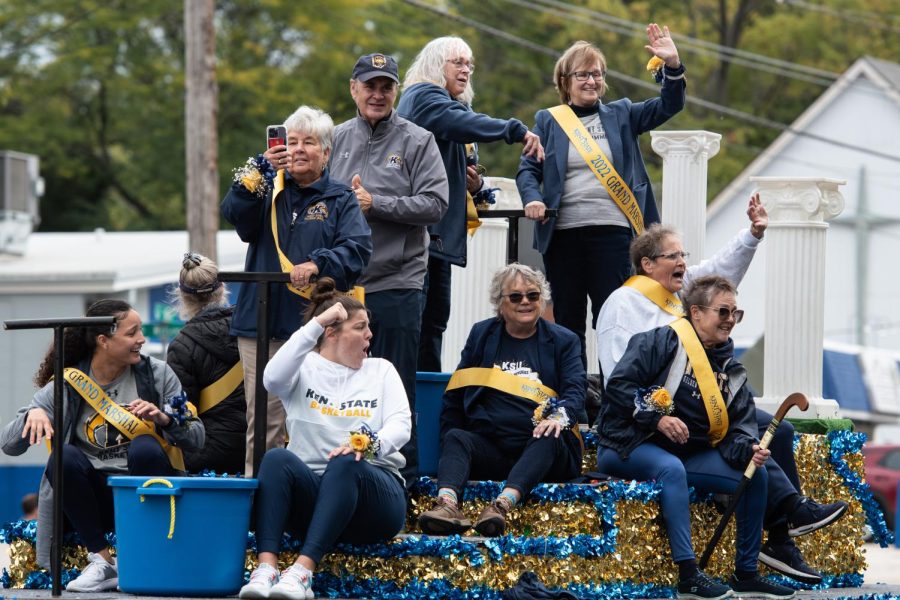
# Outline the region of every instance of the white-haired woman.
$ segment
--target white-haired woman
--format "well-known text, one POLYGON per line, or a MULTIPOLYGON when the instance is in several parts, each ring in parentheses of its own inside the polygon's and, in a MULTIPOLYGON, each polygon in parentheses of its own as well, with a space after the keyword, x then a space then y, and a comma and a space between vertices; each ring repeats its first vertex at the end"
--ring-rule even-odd
POLYGON ((497 316, 473 325, 458 366, 444 395, 441 417, 441 454, 438 469, 438 497, 433 508, 421 514, 418 521, 424 532, 438 535, 465 532, 472 524, 459 508, 463 489, 469 479, 507 480, 501 493, 481 514, 473 526, 483 536, 499 536, 505 531, 507 512, 527 495, 537 482, 565 482, 580 474, 582 451, 579 439, 571 428, 583 406, 587 378, 580 356, 580 344, 575 334, 540 317, 550 297, 550 289, 542 273, 515 262, 499 270, 492 279, 490 294, 497 316))
POLYGON ((207 469, 222 473, 242 473, 245 458, 246 406, 242 372, 236 338, 229 334, 234 307, 229 305, 227 288, 218 279, 218 266, 209 258, 193 252, 184 254, 178 283, 171 294, 180 316, 187 321, 181 330, 170 343, 167 350, 167 363, 177 375, 188 398, 199 410, 206 432, 206 442, 202 450, 185 452, 185 464, 188 471, 196 473, 207 469))
POLYGON ((471 79, 474 68, 472 50, 462 38, 450 36, 433 39, 419 53, 407 71, 404 81, 404 91, 398 105, 398 114, 433 133, 443 160, 449 182, 449 208, 440 222, 428 228, 433 238, 430 247, 426 299, 422 322, 418 371, 440 371, 441 341, 449 319, 451 264, 466 266, 466 192, 478 192, 483 183, 474 166, 467 166, 465 145, 470 143, 504 141, 508 144, 523 143, 523 153, 537 161, 543 161, 543 149, 539 138, 517 119, 498 119, 470 110, 474 95, 471 79))
MULTIPOLYGON (((315 108, 301 106, 285 120, 289 157, 272 166, 263 158, 253 159, 241 170, 221 206, 222 215, 231 223, 242 240, 249 244, 245 262, 245 271, 272 272, 289 271, 291 283, 272 286, 268 309, 271 356, 301 325, 301 315, 308 302, 301 293, 316 277, 331 276, 339 290, 351 289, 372 253, 371 231, 351 189, 329 178, 327 164, 332 144, 334 125, 329 115, 315 108), (278 171, 272 180, 271 166, 278 171)), ((246 472, 252 471, 255 389, 257 286, 244 284, 240 289, 230 332, 236 336, 243 365, 247 412, 246 472)), ((284 446, 284 410, 279 398, 269 395, 266 449, 284 446)))

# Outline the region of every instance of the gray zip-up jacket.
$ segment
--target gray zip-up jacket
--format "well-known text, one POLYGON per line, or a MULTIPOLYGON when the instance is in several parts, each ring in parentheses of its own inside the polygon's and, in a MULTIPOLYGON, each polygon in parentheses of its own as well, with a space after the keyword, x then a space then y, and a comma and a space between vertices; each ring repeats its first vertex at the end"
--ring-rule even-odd
POLYGON ((374 129, 360 115, 336 127, 329 166, 332 179, 348 185, 356 173, 361 177, 361 185, 372 195, 372 206, 366 217, 372 232, 373 255, 356 284, 364 286, 367 293, 395 289, 422 289, 427 266, 427 249, 430 241, 426 226, 439 222, 448 209, 449 187, 442 159, 432 133, 401 117, 393 110, 390 116, 378 123, 374 129))
MULTIPOLYGON (((63 397, 63 427, 58 427, 53 421, 53 406, 54 384, 52 380, 37 391, 29 404, 19 409, 15 418, 0 431, 0 448, 5 454, 15 456, 23 454, 29 447, 29 440, 21 437, 29 411, 35 408, 41 408, 47 413, 56 433, 61 433, 66 444, 73 439, 76 420, 82 398, 69 386, 65 385, 63 397)), ((133 366, 138 393, 143 399, 161 406, 165 400, 180 393, 182 388, 174 372, 166 363, 151 357, 144 356, 139 364, 133 366)), ((53 518, 52 507, 53 491, 45 472, 41 480, 39 492, 39 507, 36 556, 38 565, 49 568, 51 534, 53 529, 53 518)), ((156 427, 157 432, 170 443, 191 450, 203 448, 205 438, 205 430, 201 421, 195 417, 180 425, 174 422, 167 428, 156 427)), ((77 365, 83 372, 88 372, 89 362, 77 365)))

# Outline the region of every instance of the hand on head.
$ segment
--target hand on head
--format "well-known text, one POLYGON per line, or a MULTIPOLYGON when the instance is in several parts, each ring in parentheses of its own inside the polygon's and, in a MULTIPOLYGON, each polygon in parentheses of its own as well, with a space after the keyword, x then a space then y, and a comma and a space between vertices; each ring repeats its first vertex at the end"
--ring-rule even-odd
POLYGON ((347 312, 343 305, 339 302, 337 302, 314 318, 323 327, 339 324, 348 318, 347 312))

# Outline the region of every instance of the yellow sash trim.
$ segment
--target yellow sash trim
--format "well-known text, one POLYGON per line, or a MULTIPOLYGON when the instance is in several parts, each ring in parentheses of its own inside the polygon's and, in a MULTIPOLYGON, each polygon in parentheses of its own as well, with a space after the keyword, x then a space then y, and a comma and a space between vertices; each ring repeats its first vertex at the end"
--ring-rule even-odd
POLYGON ((214 407, 230 395, 243 381, 243 366, 240 359, 229 371, 220 378, 200 391, 199 406, 199 413, 202 414, 214 407))
POLYGON ((77 368, 65 368, 63 377, 94 410, 119 431, 131 440, 140 435, 150 435, 160 443, 174 469, 182 471, 186 470, 181 449, 171 445, 164 439, 156 433, 155 428, 128 412, 110 399, 101 386, 77 368))
MULTIPOLYGON (((276 200, 279 193, 284 190, 284 170, 279 170, 276 175, 273 185, 271 215, 271 227, 275 246, 278 256, 281 269, 284 273, 291 273, 294 265, 284 253, 280 247, 277 222, 276 200)), ((310 299, 314 286, 311 282, 302 288, 298 288, 288 281, 286 285, 289 291, 308 300, 310 299)), ((359 286, 354 286, 351 290, 345 293, 346 295, 354 298, 364 304, 365 300, 364 288, 359 286)))
POLYGON ((684 348, 691 366, 700 391, 710 424, 709 433, 712 445, 716 446, 726 435, 729 425, 729 420, 726 407, 705 351, 696 333, 688 319, 681 318, 676 320, 669 325, 677 334, 684 348))
POLYGON ((630 287, 639 292, 664 311, 676 317, 681 317, 685 316, 685 311, 681 300, 675 295, 670 292, 658 282, 649 277, 642 275, 635 275, 626 280, 623 285, 630 287))
POLYGON ((643 215, 633 193, 584 126, 569 105, 558 105, 548 110, 565 133, 585 162, 606 190, 609 195, 622 211, 638 235, 644 232, 643 215))
MULTIPOLYGON (((487 387, 529 400, 539 404, 549 399, 558 397, 558 393, 553 389, 529 379, 497 368, 488 368, 473 367, 456 370, 449 380, 446 391, 473 386, 487 387)), ((571 430, 578 439, 584 452, 584 444, 577 423, 571 426, 571 430)))

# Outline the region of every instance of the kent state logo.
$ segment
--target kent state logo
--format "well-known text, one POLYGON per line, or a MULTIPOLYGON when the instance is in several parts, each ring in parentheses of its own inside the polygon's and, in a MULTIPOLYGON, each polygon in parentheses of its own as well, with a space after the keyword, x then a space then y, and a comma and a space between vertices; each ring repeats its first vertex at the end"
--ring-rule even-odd
POLYGON ((328 217, 328 208, 324 202, 319 202, 308 208, 306 213, 305 220, 308 221, 325 221, 328 217))
POLYGON ((386 64, 386 58, 382 55, 374 55, 371 60, 373 67, 378 68, 383 68, 386 64))
POLYGON ((117 447, 129 442, 130 440, 109 423, 99 414, 95 414, 85 421, 85 437, 89 443, 97 448, 104 449, 109 449, 117 447))
POLYGON ((392 154, 387 158, 386 168, 401 169, 403 162, 402 157, 398 154, 392 154))

